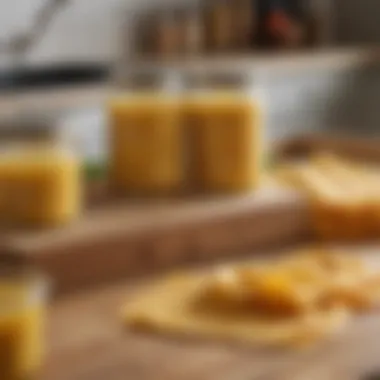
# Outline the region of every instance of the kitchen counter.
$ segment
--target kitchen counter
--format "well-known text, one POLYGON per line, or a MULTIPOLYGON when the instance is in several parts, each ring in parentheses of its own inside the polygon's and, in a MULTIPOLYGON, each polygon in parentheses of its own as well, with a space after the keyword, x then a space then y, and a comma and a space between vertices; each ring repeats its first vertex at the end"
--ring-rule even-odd
MULTIPOLYGON (((148 380, 206 380, 210 379, 229 380, 320 380, 359 380, 359 375, 378 368, 378 354, 380 350, 380 325, 376 314, 356 318, 342 335, 310 349, 295 351, 266 350, 191 340, 177 339, 129 332, 123 329, 120 313, 120 308, 139 284, 128 282, 123 282, 118 284, 57 300, 51 310, 49 332, 49 354, 42 380, 102 380, 106 379, 119 380, 131 379, 148 380)), ((367 255, 367 259, 374 263, 379 263, 378 246, 356 247, 356 251, 367 255)))

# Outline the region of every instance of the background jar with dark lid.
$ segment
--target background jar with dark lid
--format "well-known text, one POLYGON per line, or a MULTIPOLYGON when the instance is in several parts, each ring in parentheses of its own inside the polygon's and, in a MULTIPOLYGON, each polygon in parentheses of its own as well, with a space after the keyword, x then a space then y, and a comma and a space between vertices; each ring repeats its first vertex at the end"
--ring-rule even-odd
POLYGON ((200 8, 197 2, 181 8, 177 12, 176 20, 178 27, 178 32, 180 37, 179 42, 179 47, 181 56, 188 56, 195 55, 201 52, 203 48, 203 32, 203 25, 200 13, 200 8))
POLYGON ((251 0, 234 0, 232 6, 232 29, 234 33, 233 43, 235 51, 239 52, 243 52, 251 49, 255 44, 255 39, 257 19, 257 14, 255 5, 257 1, 251 0))
POLYGON ((177 11, 171 7, 160 12, 159 12, 152 22, 152 26, 151 33, 152 31, 153 51, 155 52, 155 56, 160 59, 172 58, 178 56, 180 51, 181 37, 179 32, 178 34, 177 11))
POLYGON ((328 45, 331 40, 331 27, 332 9, 332 5, 331 0, 308 0, 307 5, 307 21, 308 25, 307 30, 307 45, 313 47, 328 45))
POLYGON ((146 10, 139 13, 136 18, 134 27, 133 31, 134 35, 134 52, 140 57, 147 57, 152 56, 156 54, 155 40, 154 35, 155 31, 154 31, 157 13, 151 10, 146 12, 146 10))
POLYGON ((207 50, 209 52, 227 52, 233 50, 234 41, 233 20, 233 0, 211 0, 205 4, 204 13, 205 35, 207 50))

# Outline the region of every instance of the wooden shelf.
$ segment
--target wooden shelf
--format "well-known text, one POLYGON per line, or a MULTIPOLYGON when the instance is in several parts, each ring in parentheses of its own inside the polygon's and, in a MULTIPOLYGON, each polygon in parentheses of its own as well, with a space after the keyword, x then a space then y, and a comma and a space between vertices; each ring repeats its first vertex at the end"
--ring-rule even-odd
POLYGON ((103 105, 111 94, 121 89, 127 77, 140 73, 148 73, 168 75, 182 73, 186 74, 251 73, 262 73, 277 74, 316 70, 316 69, 339 70, 349 70, 376 65, 380 62, 380 49, 376 47, 367 47, 369 48, 327 49, 294 53, 249 55, 241 56, 219 56, 162 62, 154 61, 137 61, 125 62, 116 69, 112 83, 105 83, 101 85, 83 86, 55 89, 7 93, 0 94, 0 117, 13 116, 26 110, 49 112, 59 111, 69 108, 103 105))
POLYGON ((175 60, 159 61, 149 60, 138 60, 130 62, 129 66, 125 61, 123 66, 125 69, 119 69, 119 75, 124 73, 160 71, 161 70, 169 72, 173 70, 177 70, 185 72, 216 72, 220 71, 235 72, 262 70, 274 72, 279 72, 299 70, 324 69, 348 69, 380 63, 380 49, 377 47, 367 47, 365 48, 339 48, 317 49, 299 52, 269 53, 254 53, 247 55, 231 56, 219 55, 207 57, 199 57, 175 60))

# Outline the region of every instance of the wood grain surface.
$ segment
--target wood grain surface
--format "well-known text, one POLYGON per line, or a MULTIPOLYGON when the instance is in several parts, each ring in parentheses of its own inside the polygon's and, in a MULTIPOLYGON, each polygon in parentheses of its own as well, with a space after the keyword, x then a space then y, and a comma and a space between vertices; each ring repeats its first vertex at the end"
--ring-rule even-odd
MULTIPOLYGON (((56 300, 51 309, 49 331, 49 354, 40 380, 124 380, 128 379, 155 380, 195 380, 280 380, 357 380, 365 373, 379 369, 380 335, 380 319, 378 314, 357 317, 343 335, 311 348, 297 351, 289 350, 264 350, 191 340, 171 339, 162 336, 144 335, 125 331, 119 316, 120 307, 139 286, 137 283, 123 282, 118 284, 56 300)), ((350 248, 378 266, 380 260, 378 244, 369 247, 350 248)))
POLYGON ((191 263, 216 260, 231 254, 235 255, 266 246, 297 241, 308 232, 309 222, 306 202, 299 196, 283 189, 269 186, 249 195, 153 201, 129 202, 122 201, 114 203, 100 205, 86 213, 82 220, 69 226, 47 231, 8 231, 2 239, 8 250, 22 255, 45 271, 54 279, 58 291, 65 292, 80 288, 129 276, 133 276, 191 263))

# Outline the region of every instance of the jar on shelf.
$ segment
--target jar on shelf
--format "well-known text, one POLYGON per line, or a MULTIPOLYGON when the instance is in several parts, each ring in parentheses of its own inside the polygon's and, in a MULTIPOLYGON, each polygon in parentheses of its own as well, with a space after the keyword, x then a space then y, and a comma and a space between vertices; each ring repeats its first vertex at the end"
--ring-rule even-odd
POLYGON ((134 53, 140 58, 152 57, 156 54, 155 50, 154 31, 155 21, 156 23, 155 17, 156 13, 151 11, 146 11, 136 15, 135 25, 133 29, 134 37, 134 53))
POLYGON ((183 7, 177 11, 177 15, 176 19, 178 27, 179 40, 180 56, 192 56, 196 55, 202 51, 203 47, 203 25, 201 20, 199 7, 195 3, 190 6, 183 7))
POLYGON ((143 91, 119 95, 110 100, 108 109, 109 115, 109 135, 110 147, 109 177, 111 189, 119 195, 166 195, 179 193, 182 189, 184 176, 182 127, 180 111, 180 105, 176 96, 166 91, 143 91))
POLYGON ((181 49, 180 47, 181 41, 181 34, 179 33, 177 19, 177 14, 176 9, 170 8, 168 9, 164 9, 157 13, 152 26, 152 33, 153 47, 154 55, 159 59, 166 59, 170 58, 177 57, 181 49))
POLYGON ((233 17, 233 0, 211 0, 205 4, 204 11, 205 38, 206 44, 206 48, 208 52, 229 52, 233 50, 234 42, 233 17))
POLYGON ((332 34, 331 27, 332 11, 331 0, 308 0, 307 5, 307 21, 308 25, 307 36, 307 40, 306 42, 308 46, 315 47, 328 45, 331 41, 332 34))
POLYGON ((249 0, 234 0, 232 8, 232 29, 234 32, 234 41, 233 43, 235 52, 245 52, 250 50, 254 47, 255 41, 255 37, 257 18, 255 3, 255 1, 249 0))

